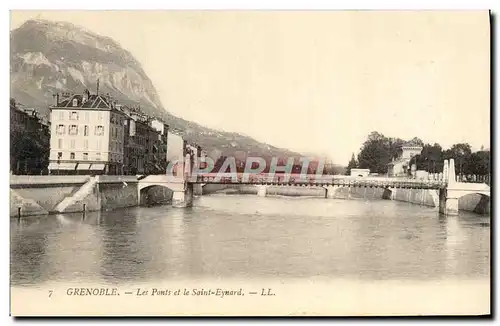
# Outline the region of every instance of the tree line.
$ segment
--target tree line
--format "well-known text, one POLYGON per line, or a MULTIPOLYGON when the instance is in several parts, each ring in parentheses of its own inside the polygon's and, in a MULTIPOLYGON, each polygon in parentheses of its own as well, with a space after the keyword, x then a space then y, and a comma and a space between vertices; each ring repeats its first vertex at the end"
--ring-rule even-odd
POLYGON ((447 149, 443 149, 441 145, 437 143, 431 144, 426 144, 420 139, 416 137, 408 141, 399 138, 387 137, 378 132, 371 132, 361 147, 357 159, 353 153, 345 172, 349 175, 352 168, 358 168, 369 169, 373 173, 386 174, 388 171, 388 164, 394 159, 398 159, 402 152, 402 148, 404 144, 409 144, 423 147, 421 154, 414 156, 410 161, 410 166, 415 163, 418 170, 423 170, 433 173, 439 173, 443 171, 443 164, 444 160, 453 158, 455 161, 455 170, 457 174, 468 175, 487 175, 491 173, 490 156, 490 151, 482 148, 478 151, 473 152, 469 143, 458 143, 453 145, 447 149))

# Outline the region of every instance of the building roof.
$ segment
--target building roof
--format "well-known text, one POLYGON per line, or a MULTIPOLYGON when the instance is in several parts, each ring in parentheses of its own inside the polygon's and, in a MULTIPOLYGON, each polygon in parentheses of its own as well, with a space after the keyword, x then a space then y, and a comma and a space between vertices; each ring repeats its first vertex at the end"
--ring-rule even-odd
POLYGON ((414 140, 413 139, 409 141, 407 141, 401 145, 403 146, 401 147, 417 147, 422 148, 422 145, 421 145, 414 140))
POLYGON ((101 95, 93 94, 89 95, 87 101, 83 102, 83 95, 78 94, 74 94, 69 97, 62 100, 56 105, 51 108, 80 108, 99 109, 112 110, 112 105, 109 99, 101 95), (73 106, 73 100, 77 99, 77 106, 73 106))

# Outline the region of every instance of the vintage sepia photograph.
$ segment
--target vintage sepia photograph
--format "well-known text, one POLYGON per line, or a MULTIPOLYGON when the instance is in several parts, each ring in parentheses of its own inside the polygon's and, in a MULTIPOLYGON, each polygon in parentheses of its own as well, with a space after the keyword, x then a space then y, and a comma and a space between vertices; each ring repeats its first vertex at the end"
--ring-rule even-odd
POLYGON ((491 27, 493 16, 488 10, 437 11, 321 10, 142 10, 10 10, 10 175, 10 312, 12 316, 284 316, 491 316, 491 90, 491 27))

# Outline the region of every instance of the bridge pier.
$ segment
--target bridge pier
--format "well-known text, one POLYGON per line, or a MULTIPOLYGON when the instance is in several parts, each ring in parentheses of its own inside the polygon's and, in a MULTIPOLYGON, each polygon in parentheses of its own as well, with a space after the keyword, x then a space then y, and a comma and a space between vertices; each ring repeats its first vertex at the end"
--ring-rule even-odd
POLYGON ((331 199, 335 198, 336 191, 339 189, 339 186, 334 185, 332 186, 328 186, 326 187, 325 198, 329 198, 331 199))
POLYGON ((445 189, 440 189, 439 198, 439 213, 447 215, 458 215, 459 208, 458 207, 458 197, 455 190, 453 191, 456 185, 456 177, 454 159, 444 160, 443 173, 443 178, 448 181, 447 188, 445 189))
POLYGON ((440 189, 439 194, 439 212, 440 214, 449 215, 458 215, 459 208, 458 207, 458 198, 455 198, 455 196, 450 196, 451 192, 446 189, 440 189))
POLYGON ((178 208, 191 207, 193 203, 193 184, 191 183, 187 183, 184 190, 177 190, 173 192, 172 202, 172 206, 178 208))
POLYGON ((258 190, 257 195, 260 197, 266 197, 267 187, 266 185, 258 185, 257 188, 258 190))
POLYGON ((396 198, 397 188, 392 188, 386 187, 388 188, 385 188, 383 193, 382 195, 382 199, 390 200, 394 200, 396 198))
POLYGON ((449 215, 458 215, 458 198, 447 198, 445 204, 446 210, 444 214, 449 215))
POLYGON ((202 184, 194 184, 193 187, 193 191, 195 196, 201 196, 203 193, 203 189, 202 184))

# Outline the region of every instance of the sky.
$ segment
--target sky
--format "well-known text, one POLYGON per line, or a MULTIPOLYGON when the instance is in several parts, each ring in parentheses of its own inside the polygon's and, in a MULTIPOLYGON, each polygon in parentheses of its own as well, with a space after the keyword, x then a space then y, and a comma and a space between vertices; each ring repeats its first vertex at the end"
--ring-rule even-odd
POLYGON ((348 11, 107 11, 13 11, 11 15, 11 30, 28 19, 37 18, 70 22, 84 27, 95 33, 111 37, 134 55, 152 81, 165 108, 174 115, 214 128, 242 133, 273 145, 297 151, 327 155, 337 163, 346 165, 352 153, 357 153, 371 131, 378 131, 387 136, 410 139, 416 136, 429 143, 439 142, 444 148, 460 142, 468 142, 475 149, 490 147, 490 31, 488 11, 410 11, 404 12, 348 11))

